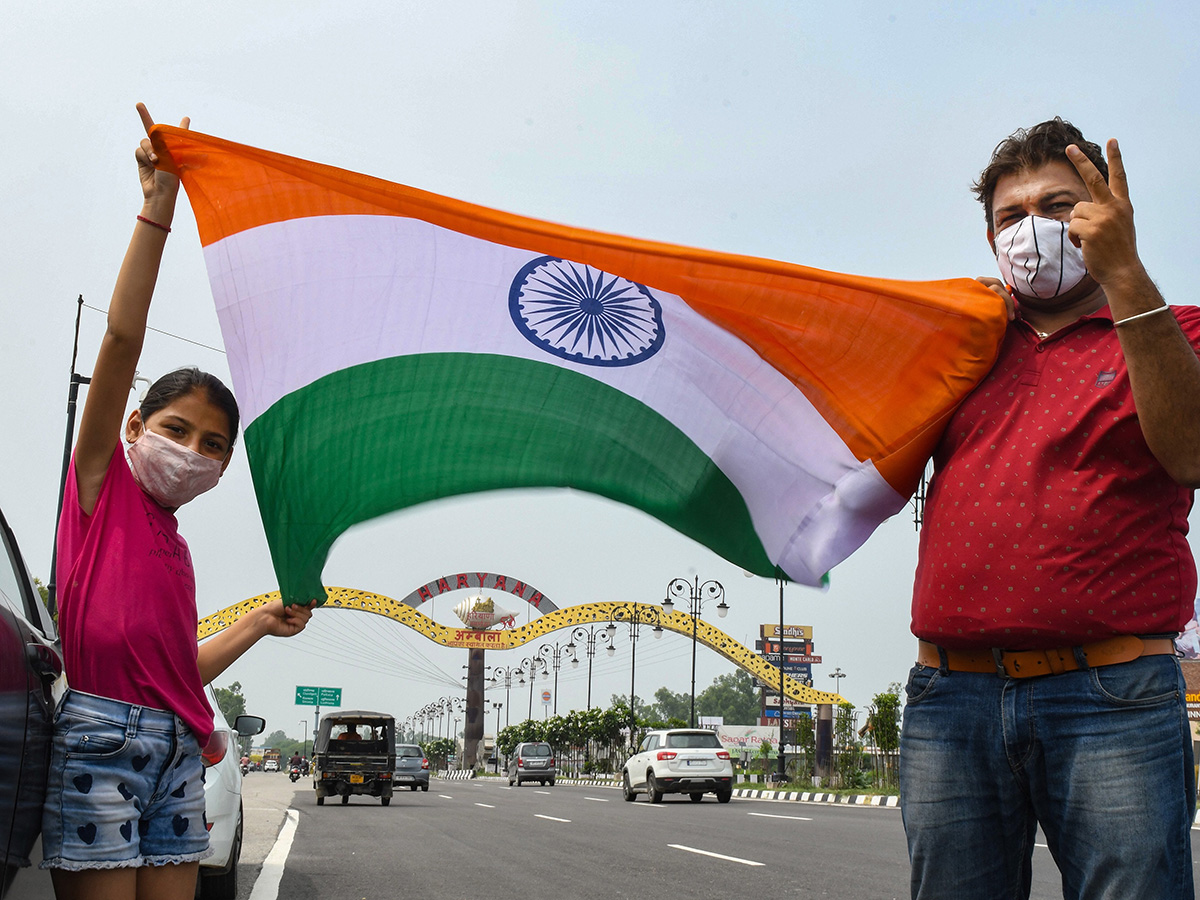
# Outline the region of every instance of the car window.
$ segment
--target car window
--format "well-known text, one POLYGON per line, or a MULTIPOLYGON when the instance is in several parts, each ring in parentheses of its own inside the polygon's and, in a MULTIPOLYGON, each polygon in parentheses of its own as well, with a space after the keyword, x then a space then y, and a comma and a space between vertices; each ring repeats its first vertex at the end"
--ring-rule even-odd
POLYGON ((686 733, 667 735, 667 741, 666 746, 679 749, 720 749, 722 745, 716 735, 712 733, 686 733))
POLYGON ((650 747, 651 737, 647 735, 643 740, 639 748, 638 752, 646 752, 650 747))
POLYGON ((660 737, 657 735, 653 735, 648 738, 647 746, 647 750, 654 750, 658 748, 660 744, 660 737))
MULTIPOLYGON (((27 607, 29 590, 23 565, 6 529, 0 529, 3 533, 4 557, 0 562, 0 602, 17 614, 21 619, 30 619, 30 612, 27 607)), ((40 620, 35 619, 33 624, 40 625, 40 620)))
POLYGON ((549 745, 543 744, 532 744, 524 747, 521 752, 522 756, 528 758, 534 757, 539 758, 549 757, 551 753, 549 745))
POLYGON ((413 747, 399 747, 397 750, 397 755, 404 758, 422 758, 423 754, 419 748, 413 747))

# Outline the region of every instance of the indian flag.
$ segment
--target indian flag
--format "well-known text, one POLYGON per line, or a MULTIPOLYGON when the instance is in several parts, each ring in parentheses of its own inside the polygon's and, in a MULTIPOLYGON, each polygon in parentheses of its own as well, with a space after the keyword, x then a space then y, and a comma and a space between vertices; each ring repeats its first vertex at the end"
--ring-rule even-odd
POLYGON ((970 280, 915 283, 843 275, 790 264, 587 231, 500 212, 366 176, 167 126, 156 126, 152 138, 165 163, 180 174, 195 214, 239 404, 258 501, 282 594, 290 603, 325 597, 320 574, 334 540, 354 524, 435 498, 506 488, 557 486, 589 491, 642 510, 750 571, 815 584, 906 502, 950 413, 993 363, 1006 320, 998 297, 970 280))

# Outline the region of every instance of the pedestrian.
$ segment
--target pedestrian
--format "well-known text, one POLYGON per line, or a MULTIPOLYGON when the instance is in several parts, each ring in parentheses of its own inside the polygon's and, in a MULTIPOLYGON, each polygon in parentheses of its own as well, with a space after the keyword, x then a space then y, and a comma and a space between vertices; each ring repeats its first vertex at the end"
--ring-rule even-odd
MULTIPOLYGON (((233 395, 217 378, 192 368, 175 371, 158 380, 126 420, 124 411, 144 338, 149 305, 175 207, 179 178, 155 167, 160 161, 147 138, 135 152, 144 201, 117 279, 68 474, 59 528, 57 574, 61 589, 59 623, 68 688, 56 712, 52 760, 43 819, 43 855, 58 898, 161 898, 191 900, 195 890, 199 860, 208 855, 201 752, 214 726, 203 688, 263 635, 293 636, 305 627, 312 608, 271 603, 253 610, 198 647, 195 586, 189 549, 177 530, 176 509, 216 484, 229 463, 237 433, 238 411, 233 395), (122 433, 130 448, 121 453, 122 433)), ((144 106, 137 106, 147 130, 153 124, 144 106)))
POLYGON ((1192 615, 1198 578, 1185 536, 1200 468, 1200 308, 1167 305, 1139 259, 1126 170, 1116 140, 1102 149, 1058 117, 1002 141, 976 185, 1003 281, 980 279, 1008 301, 1011 320, 994 367, 954 414, 938 446, 924 514, 912 607, 913 633, 920 639, 918 663, 909 676, 900 755, 902 810, 910 850, 913 898, 1028 898, 1037 825, 1061 871, 1066 898, 1193 898, 1190 825, 1196 805, 1192 745, 1173 639, 1192 615))

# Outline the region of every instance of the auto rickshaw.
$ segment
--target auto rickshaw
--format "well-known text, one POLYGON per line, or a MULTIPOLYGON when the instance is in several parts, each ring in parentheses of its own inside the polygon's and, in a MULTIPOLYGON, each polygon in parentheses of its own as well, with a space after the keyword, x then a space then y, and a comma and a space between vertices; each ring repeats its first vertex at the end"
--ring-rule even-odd
POLYGON ((315 739, 312 766, 317 805, 324 805, 325 797, 340 796, 344 806, 352 795, 367 795, 380 798, 383 806, 389 806, 393 791, 393 775, 395 764, 395 721, 393 716, 377 712, 354 710, 327 714, 321 718, 315 739))

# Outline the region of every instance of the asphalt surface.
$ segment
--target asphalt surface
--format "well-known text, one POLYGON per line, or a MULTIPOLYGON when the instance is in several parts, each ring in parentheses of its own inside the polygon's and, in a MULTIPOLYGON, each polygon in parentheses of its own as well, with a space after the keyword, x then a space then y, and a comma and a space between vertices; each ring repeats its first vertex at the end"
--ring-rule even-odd
MULTIPOLYGON (((448 782, 434 779, 428 793, 399 791, 387 809, 368 797, 317 807, 310 788, 296 792, 291 802, 300 819, 278 893, 283 899, 424 897, 448 900, 484 897, 530 900, 656 896, 708 897, 765 896, 849 898, 907 898, 908 866, 899 812, 893 809, 745 800, 720 805, 710 794, 698 805, 684 796, 669 796, 660 804, 623 802, 619 790, 567 785, 511 787, 493 779, 448 782)), ((1057 873, 1046 854, 1035 877, 1035 897, 1059 897, 1057 873)), ((262 777, 271 794, 280 786, 272 775, 262 777)), ((249 877, 254 865, 247 852, 243 857, 249 877)))
MULTIPOLYGON (((264 877, 253 900, 425 898, 432 900, 554 900, 649 896, 710 898, 774 896, 855 900, 908 897, 908 864, 899 810, 885 808, 738 799, 721 805, 709 794, 697 805, 684 796, 669 796, 660 804, 650 804, 642 794, 632 805, 612 788, 563 785, 508 788, 504 780, 432 781, 429 793, 398 791, 389 807, 365 797, 317 806, 309 780, 292 784, 284 774, 251 773, 243 781, 245 828, 238 900, 249 900, 291 809, 298 820, 277 891, 266 894, 264 877)), ((1035 851, 1032 898, 1042 900, 1061 898, 1060 878, 1046 848, 1035 851)), ((26 872, 12 896, 37 900, 53 896, 41 876, 26 872)), ((1199 832, 1193 830, 1193 853, 1200 862, 1199 832)))

